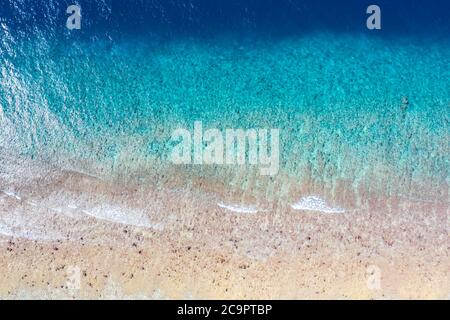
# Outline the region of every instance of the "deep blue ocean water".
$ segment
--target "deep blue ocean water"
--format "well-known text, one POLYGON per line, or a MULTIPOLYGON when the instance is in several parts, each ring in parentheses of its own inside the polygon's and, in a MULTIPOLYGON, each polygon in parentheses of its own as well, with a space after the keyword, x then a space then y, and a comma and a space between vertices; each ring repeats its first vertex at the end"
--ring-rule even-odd
POLYGON ((338 180, 377 185, 382 189, 389 189, 391 183, 400 183, 407 188, 413 183, 441 186, 449 182, 450 86, 450 1, 347 1, 243 0, 219 1, 197 0, 188 1, 102 0, 76 1, 82 8, 82 30, 69 30, 65 27, 67 6, 73 1, 39 0, 2 0, 0 4, 0 132, 1 172, 8 173, 9 163, 18 156, 63 166, 68 163, 82 170, 87 162, 92 162, 109 174, 126 174, 138 170, 154 170, 155 161, 163 164, 172 145, 168 141, 171 131, 181 126, 191 127, 196 120, 202 120, 206 126, 222 128, 280 128, 282 145, 281 166, 283 171, 300 179, 309 176, 323 184, 331 185, 338 180), (382 30, 366 29, 366 7, 371 4, 379 4, 382 14, 382 30))
POLYGON ((67 17, 65 11, 69 4, 78 4, 82 7, 84 27, 80 33, 86 37, 112 35, 133 36, 137 34, 149 35, 151 34, 173 40, 182 37, 213 37, 228 35, 238 38, 248 36, 259 36, 263 38, 278 38, 288 36, 298 36, 313 32, 331 31, 337 33, 355 34, 360 33, 367 34, 365 23, 367 17, 365 13, 367 7, 372 4, 378 5, 382 10, 383 29, 377 35, 384 37, 414 36, 427 39, 437 37, 448 38, 450 33, 449 11, 450 5, 446 0, 433 0, 425 2, 420 0, 379 1, 359 0, 334 1, 330 0, 239 0, 219 1, 197 0, 168 0, 164 1, 148 0, 132 0, 128 1, 114 0, 83 0, 79 1, 63 0, 4 0, 0 5, 1 19, 7 20, 11 29, 32 31, 37 29, 53 35, 67 34, 63 27, 67 17))

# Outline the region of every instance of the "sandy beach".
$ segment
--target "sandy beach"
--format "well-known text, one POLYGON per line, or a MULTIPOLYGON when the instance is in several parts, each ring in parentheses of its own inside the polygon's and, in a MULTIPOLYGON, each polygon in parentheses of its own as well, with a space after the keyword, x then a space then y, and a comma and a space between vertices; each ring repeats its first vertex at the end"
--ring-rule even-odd
MULTIPOLYGON (((450 295, 448 229, 448 204, 422 201, 402 198, 379 199, 369 194, 358 200, 362 205, 356 210, 352 208, 357 201, 353 199, 329 199, 347 210, 341 213, 327 213, 310 210, 295 210, 286 203, 258 203, 251 212, 241 212, 236 208, 244 208, 243 201, 256 201, 217 192, 218 186, 202 184, 204 188, 196 191, 179 189, 175 184, 162 190, 140 186, 126 188, 80 173, 64 172, 58 174, 56 181, 48 175, 44 180, 38 179, 35 183, 49 182, 45 187, 24 189, 20 192, 0 195, 0 209, 2 221, 6 221, 12 212, 17 219, 30 219, 10 228, 11 237, 2 229, 0 269, 2 276, 0 296, 7 299, 28 298, 87 298, 214 299, 350 299, 403 299, 430 298, 447 299, 450 295), (111 210, 118 210, 116 215, 102 216, 102 210, 111 210), (21 235, 20 226, 34 225, 21 235), (123 216, 120 210, 127 210, 123 216)), ((294 200, 292 192, 307 194, 307 185, 287 193, 284 198, 294 200)))

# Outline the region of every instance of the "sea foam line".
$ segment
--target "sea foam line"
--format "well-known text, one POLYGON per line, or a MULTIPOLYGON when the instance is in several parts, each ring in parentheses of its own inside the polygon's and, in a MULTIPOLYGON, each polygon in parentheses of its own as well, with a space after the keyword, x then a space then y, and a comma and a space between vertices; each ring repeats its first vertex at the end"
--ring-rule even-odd
POLYGON ((16 193, 4 190, 2 190, 3 193, 8 196, 16 199, 20 201, 21 200, 23 199, 17 194, 16 193))
POLYGON ((252 214, 257 213, 261 210, 253 206, 245 206, 234 204, 226 204, 222 202, 217 203, 218 206, 227 210, 238 213, 250 213, 252 214))
POLYGON ((344 213, 345 211, 344 209, 337 207, 332 207, 327 204, 326 201, 319 197, 315 196, 309 196, 301 198, 297 203, 291 205, 291 207, 295 210, 313 211, 317 211, 325 213, 344 213))
MULTIPOLYGON (((84 214, 100 220, 102 220, 120 224, 153 229, 161 231, 164 229, 164 224, 160 223, 151 223, 147 217, 142 214, 128 216, 121 208, 110 206, 106 206, 96 207, 91 210, 84 210, 71 203, 66 206, 72 210, 80 210, 84 214)), ((52 211, 59 214, 65 214, 62 208, 42 206, 31 200, 26 200, 27 204, 34 207, 52 211)), ((4 194, 21 202, 22 197, 13 192, 5 190, 0 190, 4 194)), ((13 236, 13 233, 0 228, 0 235, 9 236, 13 236)), ((20 235, 22 237, 26 237, 28 236, 20 235)))

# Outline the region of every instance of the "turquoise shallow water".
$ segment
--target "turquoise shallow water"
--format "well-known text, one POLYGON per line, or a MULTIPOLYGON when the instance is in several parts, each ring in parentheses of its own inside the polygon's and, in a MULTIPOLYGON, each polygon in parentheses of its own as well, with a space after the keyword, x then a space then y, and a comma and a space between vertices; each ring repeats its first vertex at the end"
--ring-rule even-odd
MULTIPOLYGON (((47 41, 43 38, 21 40, 14 38, 5 27, 2 32, 0 112, 1 129, 2 171, 8 173, 8 163, 19 155, 27 159, 40 160, 62 168, 69 167, 107 177, 147 176, 163 167, 170 170, 171 134, 178 127, 192 128, 195 121, 202 121, 205 128, 279 128, 281 136, 280 172, 298 179, 299 184, 307 180, 332 188, 337 181, 345 181, 356 186, 376 185, 376 189, 389 192, 400 185, 407 189, 416 184, 440 187, 448 184, 450 117, 450 44, 446 42, 420 42, 414 39, 388 40, 375 37, 320 32, 277 40, 252 39, 238 40, 227 37, 206 40, 184 39, 169 42, 137 37, 119 40, 65 41, 47 41)), ((211 178, 226 182, 239 170, 216 168, 211 178)), ((187 165, 183 170, 201 176, 212 173, 207 169, 187 165)), ((148 183, 160 184, 157 179, 148 183)))

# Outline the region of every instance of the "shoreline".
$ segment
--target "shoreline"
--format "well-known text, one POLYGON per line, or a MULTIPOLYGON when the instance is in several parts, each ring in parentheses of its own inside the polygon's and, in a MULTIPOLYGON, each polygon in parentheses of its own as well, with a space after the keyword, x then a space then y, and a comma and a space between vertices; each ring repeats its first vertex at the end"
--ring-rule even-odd
MULTIPOLYGON (((399 198, 370 198, 358 200, 365 205, 360 210, 337 213, 327 213, 308 210, 294 210, 288 203, 275 202, 265 211, 236 212, 218 205, 227 193, 221 195, 215 192, 218 187, 200 181, 201 189, 193 183, 192 189, 175 188, 176 184, 169 188, 122 187, 81 173, 65 172, 55 181, 48 180, 47 188, 38 190, 34 186, 34 207, 26 203, 31 198, 24 196, 0 195, 0 221, 4 221, 8 216, 28 218, 35 217, 26 223, 47 236, 59 232, 58 237, 50 241, 18 239, 0 236, 1 274, 0 296, 5 299, 50 297, 55 298, 119 298, 208 298, 225 299, 248 298, 259 299, 330 298, 351 299, 430 298, 447 299, 450 290, 446 267, 450 262, 448 245, 446 241, 449 208, 447 203, 416 202, 399 198), (90 275, 81 276, 81 290, 73 292, 66 288, 68 266, 76 266, 90 275), (372 291, 366 283, 373 265, 381 272, 381 289, 372 291), (128 224, 119 219, 144 212, 150 225, 128 224), (47 209, 61 201, 67 206, 59 212, 47 209), (69 195, 82 203, 72 204, 69 195), (103 220, 105 212, 115 213, 103 220), (80 214, 83 210, 95 215, 80 214)), ((345 201, 327 198, 328 203, 349 207, 355 200, 345 201)), ((228 196, 226 204, 243 204, 245 197, 228 196)), ((291 198, 291 191, 287 190, 284 198, 291 198)))

